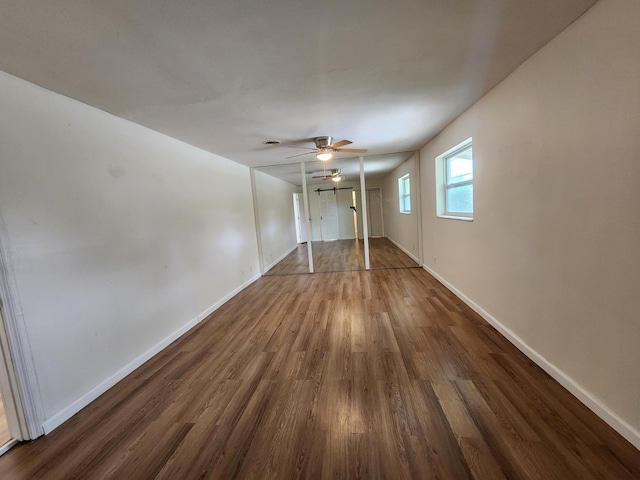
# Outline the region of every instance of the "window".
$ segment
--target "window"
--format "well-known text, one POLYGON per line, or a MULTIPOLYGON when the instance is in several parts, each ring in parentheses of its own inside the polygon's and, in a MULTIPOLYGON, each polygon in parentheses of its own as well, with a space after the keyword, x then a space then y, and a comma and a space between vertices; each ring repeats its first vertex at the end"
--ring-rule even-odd
POLYGON ((470 138, 437 158, 436 168, 438 196, 438 216, 450 218, 455 218, 469 220, 473 218, 473 168, 472 139, 470 138))
POLYGON ((399 209, 400 213, 411 214, 410 184, 410 177, 408 173, 398 179, 399 203, 399 209))

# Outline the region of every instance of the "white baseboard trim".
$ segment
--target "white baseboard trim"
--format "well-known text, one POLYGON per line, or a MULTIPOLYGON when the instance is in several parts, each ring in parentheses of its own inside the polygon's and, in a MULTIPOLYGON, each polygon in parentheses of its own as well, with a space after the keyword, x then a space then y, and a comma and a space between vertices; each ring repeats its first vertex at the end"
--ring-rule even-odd
POLYGON ((401 245, 392 238, 390 237, 385 237, 389 240, 412 259, 419 264, 420 262, 418 258, 401 245))
POLYGON ((116 384, 143 364, 190 330, 234 296, 261 277, 260 273, 247 281, 235 289, 174 332, 126 365, 117 372, 102 382, 85 394, 59 412, 43 422, 44 433, 48 434, 116 384))
POLYGON ((520 337, 443 278, 437 273, 423 264, 424 269, 444 285, 476 312, 528 357, 558 382, 579 400, 633 445, 640 450, 640 432, 630 425, 599 400, 590 392, 528 345, 520 337))
POLYGON ((261 278, 261 274, 258 273, 223 297, 223 298, 216 302, 211 306, 206 309, 198 315, 198 320, 199 322, 203 320, 225 303, 233 297, 253 283, 260 278, 261 278))
POLYGON ((298 245, 299 244, 296 244, 288 250, 282 255, 277 259, 273 261, 269 266, 264 267, 264 271, 265 273, 268 271, 287 256, 292 252, 297 249, 298 245))
POLYGON ((136 369, 178 338, 199 323, 199 318, 194 318, 160 342, 136 358, 117 372, 99 384, 91 390, 56 414, 43 422, 44 434, 48 434, 82 409, 136 369))
POLYGON ((15 439, 12 439, 3 445, 0 445, 0 456, 2 455, 19 443, 19 440, 15 439))

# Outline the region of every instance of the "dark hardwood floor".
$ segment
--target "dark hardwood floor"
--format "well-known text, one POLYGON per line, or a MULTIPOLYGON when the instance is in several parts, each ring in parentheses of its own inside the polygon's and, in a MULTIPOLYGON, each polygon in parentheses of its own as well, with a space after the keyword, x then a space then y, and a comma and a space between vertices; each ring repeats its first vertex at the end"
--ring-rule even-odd
MULTIPOLYGON (((324 242, 320 241, 312 242, 314 268, 316 272, 333 272, 361 270, 365 270, 364 249, 364 240, 336 240, 324 242)), ((411 258, 385 237, 369 238, 370 261, 372 269, 380 269, 414 267, 419 267, 418 263, 411 258)), ((266 275, 275 275, 308 273, 308 258, 307 247, 306 243, 300 245, 291 253, 268 271, 266 275)))
POLYGON ((605 424, 422 269, 383 270, 263 277, 232 299, 200 325, 119 383, 51 434, 33 442, 18 446, 0 458, 0 477, 4 480, 35 478, 54 479, 326 478, 553 479, 640 479, 640 452, 605 424))

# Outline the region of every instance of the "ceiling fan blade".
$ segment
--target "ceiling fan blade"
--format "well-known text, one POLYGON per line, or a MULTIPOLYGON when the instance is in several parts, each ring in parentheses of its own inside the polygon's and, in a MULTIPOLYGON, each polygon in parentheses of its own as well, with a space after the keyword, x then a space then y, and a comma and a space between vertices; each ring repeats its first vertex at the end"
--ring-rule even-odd
POLYGON ((284 147, 289 148, 305 149, 312 150, 317 150, 317 148, 306 147, 293 145, 287 145, 284 147))
POLYGON ((326 179, 327 177, 323 175, 324 176, 313 176, 311 177, 315 179, 319 178, 326 179))
POLYGON ((332 148, 338 149, 339 148, 346 145, 352 144, 352 142, 348 140, 343 140, 330 145, 331 149, 332 148))
POLYGON ((344 153, 365 153, 369 150, 365 149, 336 149, 337 152, 344 153))
POLYGON ((303 153, 287 157, 284 158, 288 159, 293 158, 301 156, 308 155, 313 153, 315 152, 307 152, 303 153))

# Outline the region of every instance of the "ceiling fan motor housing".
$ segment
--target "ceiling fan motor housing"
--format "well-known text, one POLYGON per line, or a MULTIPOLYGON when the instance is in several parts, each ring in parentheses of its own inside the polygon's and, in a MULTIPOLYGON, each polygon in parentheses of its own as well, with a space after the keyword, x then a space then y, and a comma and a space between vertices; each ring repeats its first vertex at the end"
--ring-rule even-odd
POLYGON ((324 149, 328 147, 332 144, 332 140, 333 140, 331 136, 322 136, 314 138, 314 139, 316 146, 319 149, 324 149))

